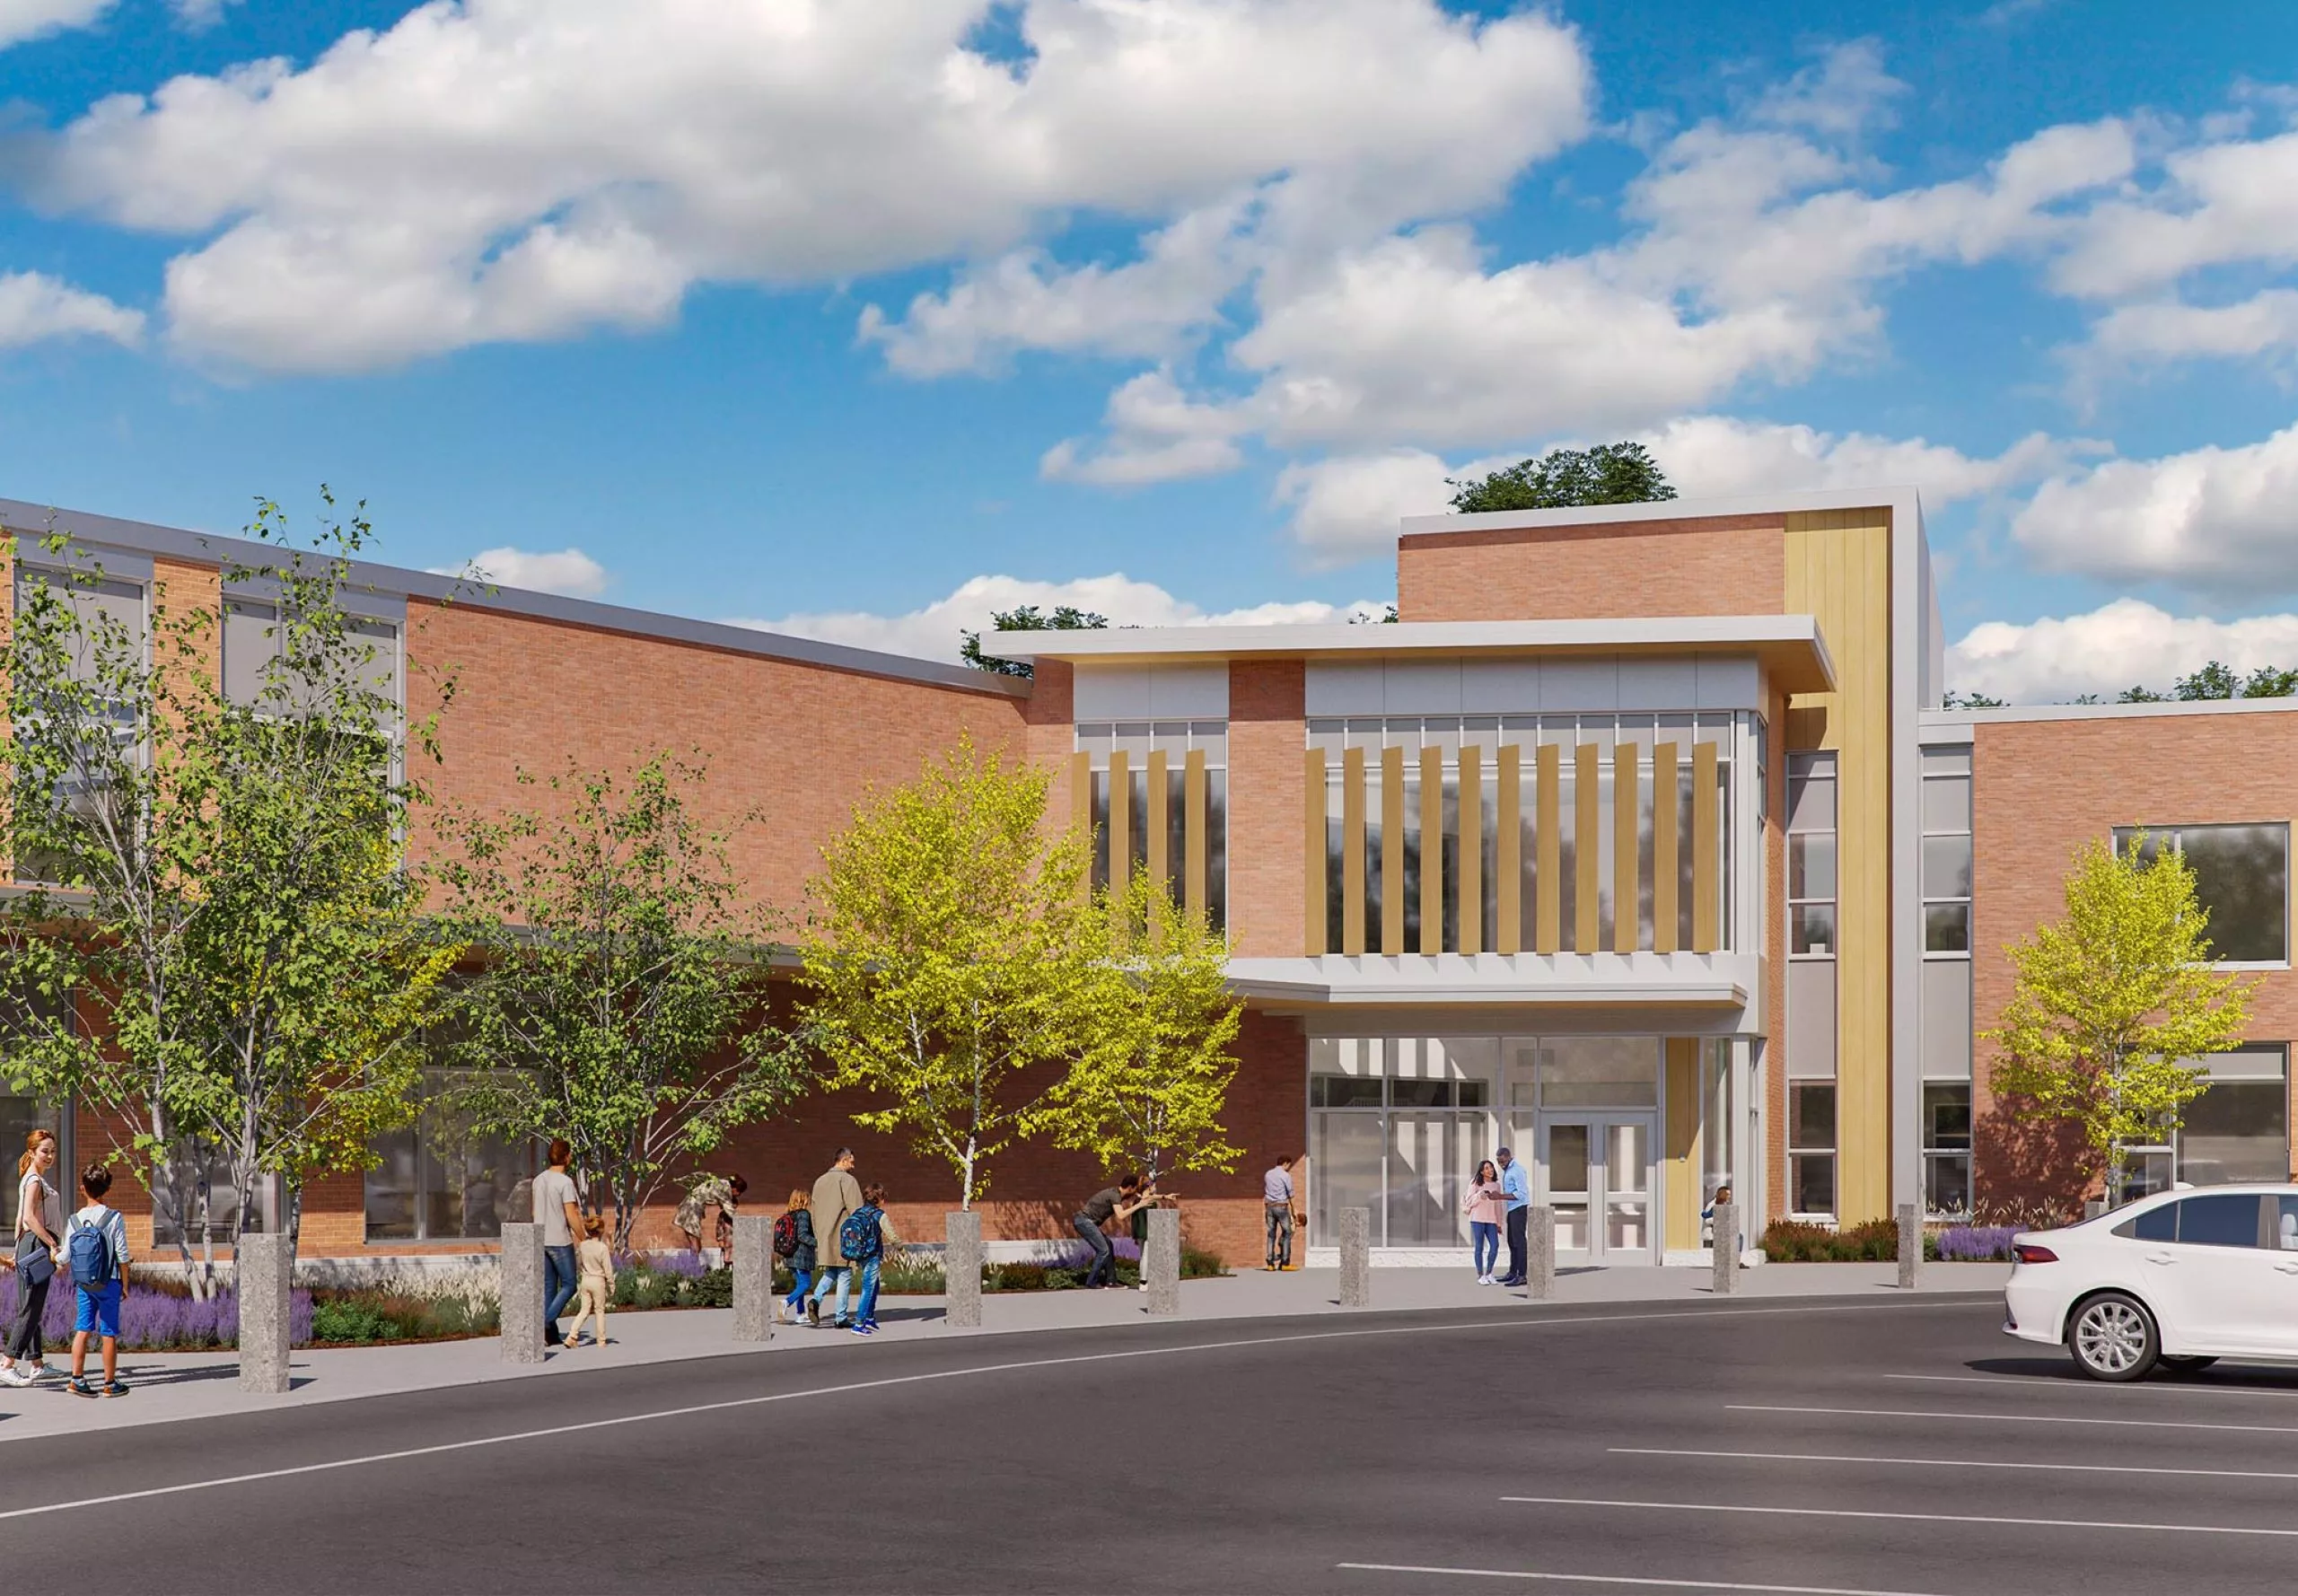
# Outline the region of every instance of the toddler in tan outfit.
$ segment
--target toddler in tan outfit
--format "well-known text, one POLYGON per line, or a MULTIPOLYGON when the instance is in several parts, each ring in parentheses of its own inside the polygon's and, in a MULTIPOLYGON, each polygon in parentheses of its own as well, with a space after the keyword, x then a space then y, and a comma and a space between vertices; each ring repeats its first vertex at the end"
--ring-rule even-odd
POLYGON ((608 1303, 612 1293, 614 1271, 610 1251, 602 1238, 603 1219, 592 1215, 583 1221, 584 1238, 577 1247, 578 1277, 578 1311, 566 1334, 566 1345, 575 1346, 586 1319, 594 1313, 597 1321, 592 1346, 606 1345, 605 1321, 608 1303))

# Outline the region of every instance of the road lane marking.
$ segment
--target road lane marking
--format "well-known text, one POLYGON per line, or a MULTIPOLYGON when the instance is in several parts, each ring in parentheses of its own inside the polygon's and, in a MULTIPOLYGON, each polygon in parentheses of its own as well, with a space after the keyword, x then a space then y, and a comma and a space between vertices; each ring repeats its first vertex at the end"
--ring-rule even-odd
POLYGON ((1781 1405, 1726 1404, 1725 1411, 1782 1413, 1822 1416, 1972 1421, 1993 1423, 2024 1423, 2286 1434, 2298 1434, 2298 1426, 2240 1425, 2077 1416, 2045 1416, 1912 1410, 1876 1410, 1781 1405))
POLYGON ((1502 1504, 1554 1505, 1773 1516, 1802 1516, 1916 1522, 1936 1525, 1956 1524, 2103 1530, 2298 1539, 2298 1528, 2258 1528, 2140 1521, 2094 1521, 1794 1507, 1530 1496, 1503 1496, 1502 1504))
POLYGON ((2016 1387, 2030 1390, 2107 1391, 2133 1394, 2285 1397, 2293 1393, 2289 1387, 2237 1387, 2220 1385, 2156 1385, 2101 1382, 2073 1375, 1993 1376, 1887 1373, 1881 1378, 1906 1381, 1978 1383, 2016 1387))
POLYGON ((1643 1576, 1607 1575, 1422 1565, 1402 1565, 1364 1563, 1340 1563, 1336 1569, 1504 1579, 1708 1592, 1762 1593, 1766 1596, 1926 1596, 1922 1592, 1697 1580, 1676 1580, 1643 1576))
MULTIPOLYGON (((1534 1317, 1448 1324, 1373 1327, 1236 1338, 1221 1341, 1029 1359, 864 1381, 699 1404, 447 1443, 0 1511, 0 1521, 76 1508, 100 1506, 408 1460, 644 1423, 741 1409, 763 1405, 1035 1369, 1314 1342, 1493 1329, 1544 1329, 1557 1326, 1735 1317, 1773 1317, 1902 1311, 1916 1308, 1970 1306, 1966 1302, 1899 1302, 1747 1309, 1700 1309, 1671 1311, 1534 1317)), ((23 1444, 39 1444, 52 1437, 23 1436, 23 1444)))
POLYGON ((1614 1447, 1607 1451, 1618 1455, 1679 1457, 1717 1460, 1794 1461, 1919 1467, 2079 1472, 2119 1475, 2155 1475, 2221 1478, 2298 1480, 2298 1472, 2256 1470, 2190 1469, 2170 1467, 1875 1457, 1851 1455, 1780 1453, 1712 1450, 1614 1447))

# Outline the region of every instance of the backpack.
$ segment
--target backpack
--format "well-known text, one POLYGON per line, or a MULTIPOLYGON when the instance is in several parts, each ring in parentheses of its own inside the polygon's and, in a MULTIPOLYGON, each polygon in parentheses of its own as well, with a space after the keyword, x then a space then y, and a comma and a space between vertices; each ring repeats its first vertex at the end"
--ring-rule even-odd
POLYGON ((865 1206, 850 1215, 842 1223, 839 1237, 842 1254, 848 1261, 865 1264, 881 1257, 882 1242, 879 1223, 882 1210, 865 1206))
POLYGON ((798 1226, 798 1212, 792 1209, 777 1218, 773 1232, 773 1251, 776 1257, 786 1258, 794 1257, 799 1245, 798 1226))
POLYGON ((101 1288, 115 1276, 116 1267, 110 1240, 102 1224, 80 1222, 75 1215, 75 1223, 66 1240, 67 1259, 75 1285, 92 1290, 101 1288))

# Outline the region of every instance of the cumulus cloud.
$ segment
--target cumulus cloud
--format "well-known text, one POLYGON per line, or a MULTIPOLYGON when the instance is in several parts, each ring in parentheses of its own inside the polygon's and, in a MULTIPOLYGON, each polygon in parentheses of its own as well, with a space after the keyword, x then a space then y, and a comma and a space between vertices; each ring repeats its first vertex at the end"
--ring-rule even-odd
POLYGON ((2193 357, 2243 358, 2286 355, 2298 348, 2298 290, 2265 289, 2246 299, 2221 305, 2199 306, 2176 301, 2152 301, 2118 306, 2094 322, 2083 360, 2092 369, 2127 363, 2161 362, 2193 357))
POLYGON ((2054 282, 2065 292, 2090 298, 2118 298, 2162 288, 2201 268, 2241 263, 2259 263, 2285 267, 2298 263, 2298 130, 2255 139, 2230 137, 2171 152, 2164 159, 2162 181, 2136 194, 2101 201, 2083 215, 2054 267, 2054 282))
POLYGON ((2118 582, 2161 582, 2195 592, 2240 595, 2298 589, 2298 539, 2292 536, 2291 505, 2298 501, 2298 424, 2254 444, 2231 448, 2210 446, 2153 460, 2116 460, 2046 481, 2012 522, 2012 537, 2041 566, 2118 582))
POLYGON ((1107 408, 1104 438, 1099 443, 1066 439, 1046 452, 1040 461, 1040 474, 1047 478, 1122 487, 1215 474, 1233 469, 1242 459, 1235 440, 1247 425, 1229 408, 1191 402, 1167 372, 1160 371, 1138 374, 1113 393, 1107 408))
POLYGON ((1118 626, 1247 625, 1329 623, 1357 618, 1378 618, 1385 606, 1367 600, 1342 606, 1316 601, 1275 601, 1230 610, 1208 611, 1154 584, 1114 574, 1065 582, 1031 581, 1000 574, 971 577, 948 595, 902 615, 886 615, 859 611, 799 613, 775 619, 734 618, 733 624, 930 659, 956 660, 963 631, 990 629, 993 613, 1032 604, 1046 609, 1066 604, 1105 616, 1118 626))
POLYGON ((2017 704, 2063 702, 2091 693, 2108 699, 2135 685, 2159 690, 2215 659, 2244 674, 2261 666, 2286 667, 2298 662, 2298 615, 2279 614, 2223 621, 2200 616, 2177 616, 2139 600, 2123 598, 2086 614, 2043 618, 2023 625, 1992 621, 1977 626, 1947 650, 1947 679, 1957 690, 1982 692, 2017 704))
POLYGON ((89 26, 110 9, 114 0, 0 0, 0 49, 51 33, 89 26))
MULTIPOLYGON (((1771 492, 1913 486, 1932 507, 2017 489, 2064 468, 2078 457, 2105 452, 2105 443, 2030 434, 1994 457, 1976 457, 1920 439, 1893 439, 1859 433, 1833 434, 1802 425, 1779 425, 1713 415, 1680 417, 1634 437, 1650 449, 1673 483, 1685 495, 1722 497, 1771 492)), ((1286 466, 1277 478, 1276 499, 1294 509, 1288 531, 1314 565, 1334 565, 1390 550, 1405 516, 1443 513, 1452 499, 1448 479, 1470 480, 1523 458, 1522 452, 1450 463, 1426 450, 1401 449, 1334 456, 1286 466)))
POLYGON ((609 572, 600 563, 575 547, 555 551, 530 551, 506 546, 479 551, 460 567, 431 567, 434 574, 456 575, 495 585, 580 598, 594 598, 604 592, 611 583, 609 572))
POLYGON ((81 336, 102 338, 125 346, 135 346, 144 334, 144 313, 38 272, 0 273, 0 347, 18 346, 49 338, 81 336))
MULTIPOLYGON (((419 7, 386 31, 351 32, 306 66, 280 58, 101 101, 54 140, 37 181, 44 199, 154 232, 204 238, 167 272, 167 311, 183 344, 272 370, 355 370, 480 342, 661 322, 696 281, 818 282, 1007 250, 1078 209, 1162 221, 1219 203, 1282 174, 1352 173, 1390 191, 1492 196, 1521 165, 1585 126, 1586 65, 1572 31, 1540 13, 1475 22, 1428 0, 1023 0, 1011 13, 1022 48, 1011 59, 977 46, 981 0, 886 6, 718 0, 468 1, 419 7)), ((924 317, 906 350, 930 367, 1013 338, 1010 299, 1029 294, 1027 263, 972 294, 987 321, 972 333, 957 310, 924 317)))

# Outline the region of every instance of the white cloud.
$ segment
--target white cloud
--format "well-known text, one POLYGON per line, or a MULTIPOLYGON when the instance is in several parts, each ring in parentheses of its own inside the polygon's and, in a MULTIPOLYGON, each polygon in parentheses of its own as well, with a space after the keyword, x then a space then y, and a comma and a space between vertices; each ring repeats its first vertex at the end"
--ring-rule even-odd
POLYGON ((2120 582, 2160 581, 2193 591, 2237 594, 2298 589, 2298 536, 2294 536, 2292 505, 2298 503, 2298 424, 2253 444, 2233 448, 2209 446, 2151 460, 2118 460, 2046 481, 2012 523, 2012 537, 2043 566, 2120 582))
POLYGON ((2298 347, 2298 290, 2264 289, 2248 299, 2217 306, 2197 306, 2173 301, 2151 301, 2116 307, 2096 321, 2080 361, 2094 371, 2101 364, 2171 360, 2197 356, 2243 358, 2285 353, 2298 347))
POLYGON ((1040 474, 1047 478, 1123 487, 1222 473, 1233 469, 1242 460, 1235 438, 1247 425, 1236 413, 1222 407, 1191 402, 1166 372, 1161 370, 1136 375, 1110 396, 1105 418, 1105 441, 1097 446, 1080 440, 1065 440, 1047 451, 1040 461, 1040 474))
POLYGON ((733 624, 925 658, 955 660, 964 630, 990 629, 993 613, 1033 604, 1046 610, 1066 604, 1106 616, 1116 626, 1239 625, 1327 623, 1380 614, 1384 606, 1368 600, 1344 606, 1313 601, 1276 601, 1226 611, 1206 611, 1156 585, 1114 574, 1057 583, 988 574, 969 579, 948 595, 906 614, 890 616, 858 611, 800 613, 776 619, 735 619, 733 624))
MULTIPOLYGON (((1899 440, 1856 433, 1831 434, 1801 425, 1777 425, 1711 415, 1682 417, 1635 436, 1650 449, 1672 484, 1687 496, 1728 496, 1768 492, 1914 486, 1932 508, 1960 500, 2013 490, 2062 469, 2075 456, 2101 452, 2105 444, 2030 434, 1993 458, 1975 457, 1918 438, 1899 440)), ((1448 479, 1471 480, 1525 457, 1522 452, 1450 463, 1426 450, 1401 449, 1338 456, 1289 465, 1279 475, 1275 496, 1294 509, 1288 531, 1313 564, 1333 566, 1391 549, 1403 516, 1443 513, 1451 502, 1448 479)))
POLYGON ((114 0, 0 0, 0 49, 51 33, 89 26, 110 9, 114 0))
POLYGON ((48 338, 78 336, 100 337, 130 346, 141 339, 145 320, 142 312, 37 272, 0 273, 0 347, 17 346, 48 338))
MULTIPOLYGON (((357 370, 478 342, 661 322, 697 281, 817 282, 1008 250, 1076 211, 1162 220, 1209 206, 1281 175, 1325 176, 1457 206, 1496 196, 1524 162, 1577 135, 1586 122, 1586 66, 1573 31, 1538 12, 1473 22, 1429 0, 1023 0, 1014 13, 1026 61, 995 59, 968 43, 985 10, 978 0, 832 5, 788 0, 467 1, 418 7, 385 31, 349 33, 307 66, 276 59, 101 101, 55 139, 38 187, 45 200, 154 232, 207 239, 170 264, 166 303, 184 345, 274 370, 357 370)), ((917 330, 928 364, 1014 338, 995 287, 976 293, 987 321, 978 335, 958 329, 962 309, 917 330)))
POLYGON ((1977 626, 1947 651, 1947 680, 1957 690, 1982 692, 2018 705, 2065 701, 2090 693, 2109 699, 2125 688, 2140 685, 2158 691, 2215 659, 2244 674, 2261 666, 2286 668, 2298 663, 2298 615, 2281 614, 2224 621, 2197 616, 2177 617, 2145 601, 2123 598, 2086 614, 2039 619, 2024 626, 1992 621, 1977 626))
POLYGON ((2298 130, 2254 140, 2233 138, 2172 152, 2163 160, 2164 180, 2153 189, 2098 204, 2084 215, 2055 267, 2055 282, 2065 292, 2090 298, 2119 298, 2160 289, 2198 269, 2233 263, 2298 264, 2298 130))
POLYGON ((434 574, 456 575, 500 586, 590 599, 605 592, 610 583, 610 574, 601 565, 577 548, 552 551, 526 551, 511 546, 482 550, 460 567, 432 567, 434 574))

